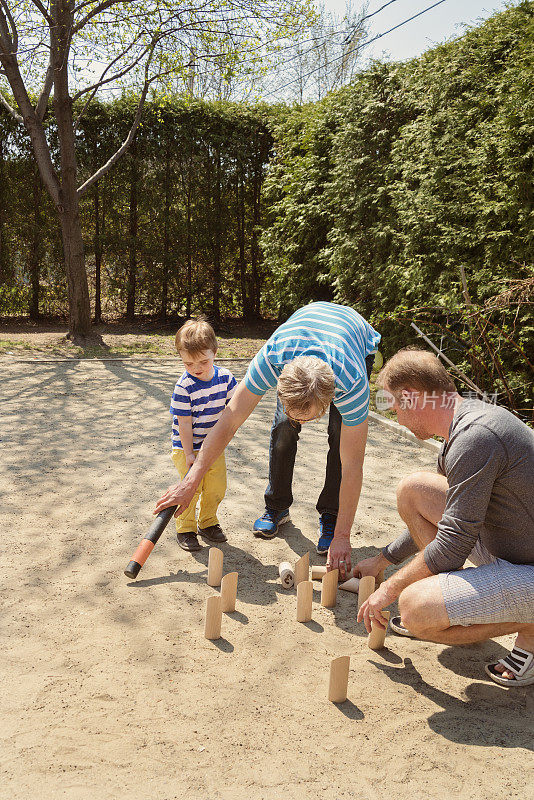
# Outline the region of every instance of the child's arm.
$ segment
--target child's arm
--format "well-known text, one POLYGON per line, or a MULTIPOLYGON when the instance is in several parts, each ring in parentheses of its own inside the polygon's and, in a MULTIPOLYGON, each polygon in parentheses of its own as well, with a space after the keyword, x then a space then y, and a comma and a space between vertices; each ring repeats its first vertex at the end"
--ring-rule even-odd
POLYGON ((178 416, 178 423, 180 440, 186 457, 186 468, 189 469, 194 464, 196 456, 193 449, 193 441, 192 416, 178 416))

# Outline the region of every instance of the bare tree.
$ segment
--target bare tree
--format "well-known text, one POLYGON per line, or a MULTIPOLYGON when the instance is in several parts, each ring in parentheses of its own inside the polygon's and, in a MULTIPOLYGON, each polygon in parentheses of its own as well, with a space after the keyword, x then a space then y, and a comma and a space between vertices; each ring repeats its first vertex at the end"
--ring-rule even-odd
POLYGON ((359 65, 360 48, 364 41, 366 32, 365 25, 367 4, 363 3, 357 11, 353 11, 349 1, 342 17, 327 11, 323 7, 319 7, 316 18, 305 37, 290 41, 287 46, 284 61, 281 67, 277 64, 267 72, 263 81, 264 85, 269 88, 269 96, 275 96, 286 99, 293 99, 300 103, 319 100, 328 93, 343 86, 350 81, 359 65))
POLYGON ((79 210, 79 198, 117 162, 134 140, 149 89, 166 87, 168 80, 180 73, 191 79, 191 55, 204 54, 203 68, 208 72, 210 61, 228 55, 233 70, 262 54, 280 38, 300 34, 311 18, 308 0, 156 0, 22 0, 18 1, 0 0, 0 79, 7 80, 13 101, 0 84, 0 103, 28 132, 41 178, 55 205, 61 226, 68 288, 71 338, 83 341, 91 332, 90 304, 79 210), (133 88, 140 97, 130 130, 119 149, 85 181, 78 186, 76 147, 76 129, 85 110, 97 92, 133 88), (60 154, 54 158, 44 122, 51 97, 60 154))

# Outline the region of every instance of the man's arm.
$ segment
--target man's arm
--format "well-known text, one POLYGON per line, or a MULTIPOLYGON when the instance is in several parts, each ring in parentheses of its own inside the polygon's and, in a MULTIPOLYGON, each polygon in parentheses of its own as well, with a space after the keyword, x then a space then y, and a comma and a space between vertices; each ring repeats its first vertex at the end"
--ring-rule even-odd
POLYGON ((175 516, 179 516, 189 505, 202 478, 233 437, 236 431, 248 417, 261 399, 261 395, 254 394, 247 389, 242 380, 230 401, 217 422, 204 441, 193 465, 184 479, 178 484, 169 488, 157 502, 154 512, 155 515, 168 506, 178 505, 175 516))
POLYGON ((347 426, 342 421, 340 439, 340 454, 342 473, 339 495, 339 510, 333 540, 330 547, 327 559, 327 565, 329 569, 339 568, 342 579, 351 568, 351 555, 350 534, 360 495, 363 479, 363 466, 368 429, 368 422, 366 420, 358 426, 347 426), (340 559, 345 562, 339 566, 340 559))
POLYGON ((370 616, 383 627, 387 627, 387 620, 382 616, 381 611, 395 601, 406 587, 415 582, 434 575, 426 565, 423 551, 416 554, 414 558, 386 581, 363 603, 358 614, 358 622, 363 620, 367 630, 371 632, 371 625, 370 616))

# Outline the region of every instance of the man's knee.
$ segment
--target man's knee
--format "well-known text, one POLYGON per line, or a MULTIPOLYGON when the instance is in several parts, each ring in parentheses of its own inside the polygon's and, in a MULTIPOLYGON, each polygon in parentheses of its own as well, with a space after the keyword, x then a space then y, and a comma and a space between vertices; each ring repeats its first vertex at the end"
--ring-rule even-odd
POLYGON ((399 608, 402 624, 415 635, 424 638, 426 634, 445 629, 450 625, 437 576, 415 582, 403 590, 399 598, 399 608))
POLYGON ((418 471, 402 478, 397 487, 397 505, 399 509, 409 506, 411 508, 418 505, 417 501, 419 500, 422 494, 423 487, 428 483, 428 473, 422 471, 418 471))

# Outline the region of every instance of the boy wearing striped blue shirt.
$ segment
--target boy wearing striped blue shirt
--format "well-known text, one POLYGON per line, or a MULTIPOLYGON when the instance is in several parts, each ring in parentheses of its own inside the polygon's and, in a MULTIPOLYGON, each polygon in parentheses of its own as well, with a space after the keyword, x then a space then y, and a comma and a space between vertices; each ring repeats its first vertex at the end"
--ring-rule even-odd
MULTIPOLYGON (((204 318, 189 320, 177 331, 175 342, 176 348, 182 359, 185 370, 176 383, 171 400, 170 411, 173 417, 172 432, 172 458, 182 480, 193 465, 205 437, 215 425, 233 394, 237 385, 236 380, 230 371, 214 364, 217 348, 217 342, 213 328, 204 318)), ((177 539, 181 548, 189 552, 201 550, 196 533, 212 542, 221 543, 227 540, 217 519, 217 509, 226 492, 226 466, 224 449, 205 474, 185 512, 176 519, 177 539), (198 527, 196 520, 196 507, 200 497, 198 527)))

